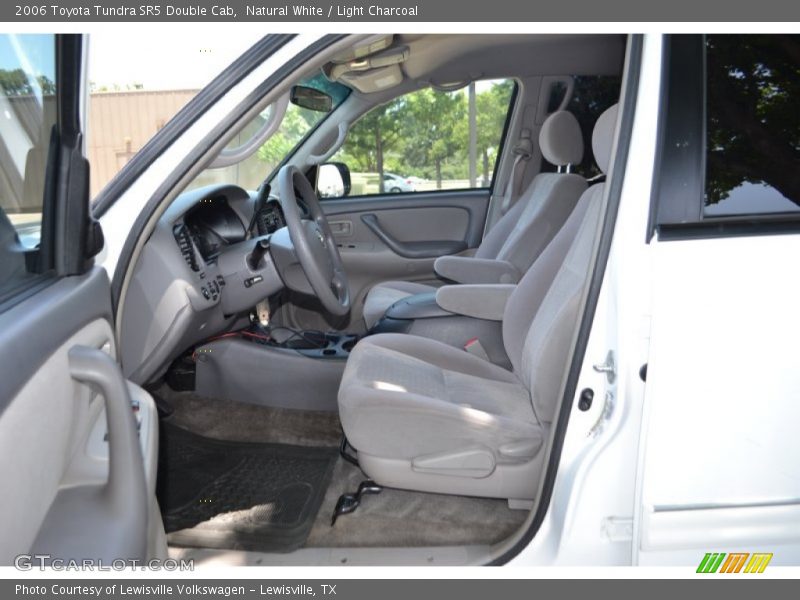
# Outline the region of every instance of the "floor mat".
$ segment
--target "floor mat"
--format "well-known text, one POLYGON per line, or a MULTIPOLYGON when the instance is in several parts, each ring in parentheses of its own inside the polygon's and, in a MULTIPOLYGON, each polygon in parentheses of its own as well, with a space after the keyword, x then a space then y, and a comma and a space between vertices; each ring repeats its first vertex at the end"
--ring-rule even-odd
POLYGON ((168 422, 162 422, 160 441, 158 495, 169 543, 173 545, 272 552, 290 552, 304 544, 325 495, 337 457, 337 448, 296 446, 283 444, 222 441, 197 435, 168 422))

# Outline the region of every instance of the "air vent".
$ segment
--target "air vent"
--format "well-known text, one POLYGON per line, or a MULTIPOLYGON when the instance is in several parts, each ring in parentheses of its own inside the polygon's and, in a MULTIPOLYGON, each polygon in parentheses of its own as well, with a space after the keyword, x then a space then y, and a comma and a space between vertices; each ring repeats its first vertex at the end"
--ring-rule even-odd
POLYGON ((173 233, 182 255, 185 261, 192 270, 196 272, 200 270, 197 260, 195 249, 189 229, 184 225, 179 225, 174 228, 173 233))

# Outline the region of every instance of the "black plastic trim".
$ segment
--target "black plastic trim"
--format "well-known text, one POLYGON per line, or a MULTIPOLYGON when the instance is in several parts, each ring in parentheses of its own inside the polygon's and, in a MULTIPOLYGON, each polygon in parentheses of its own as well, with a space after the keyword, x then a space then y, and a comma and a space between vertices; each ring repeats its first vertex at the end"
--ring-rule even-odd
POLYGON ((603 224, 596 261, 591 277, 585 310, 580 323, 574 356, 568 373, 565 391, 555 428, 553 445, 546 468, 541 495, 531 524, 511 549, 489 563, 491 565, 501 565, 506 563, 528 546, 538 531, 549 509, 572 405, 595 313, 612 241, 629 152, 638 92, 643 42, 643 35, 638 34, 630 36, 629 65, 625 83, 625 98, 621 106, 621 121, 614 169, 608 185, 608 205, 603 224))
MULTIPOLYGON (((123 282, 137 241, 150 217, 165 197, 196 163, 200 160, 207 149, 235 125, 240 118, 255 105, 276 85, 313 56, 347 35, 345 33, 325 36, 304 49, 283 65, 265 80, 207 134, 204 138, 180 163, 162 183, 143 207, 132 226, 121 252, 112 282, 111 290, 114 309, 116 311, 119 301, 123 282)), ((262 54, 259 59, 259 63, 266 59, 269 54, 262 54)), ((284 44, 284 42, 271 50, 270 55, 284 44)), ((193 120, 200 116, 195 114, 193 120)))
POLYGON ((654 174, 656 178, 653 194, 655 201, 656 226, 694 222, 702 220, 702 203, 704 182, 703 159, 705 148, 703 98, 704 81, 703 48, 703 37, 699 35, 669 35, 665 41, 670 62, 665 70, 664 91, 666 98, 666 110, 661 106, 660 145, 654 174))
POLYGON ((772 217, 761 215, 752 218, 746 217, 740 217, 722 220, 706 220, 698 222, 672 225, 662 225, 658 227, 658 241, 669 241, 718 238, 723 237, 742 237, 755 236, 800 234, 800 215, 794 214, 790 216, 780 216, 772 217))
POLYGON ((136 153, 126 165, 105 187, 98 195, 93 206, 94 214, 98 217, 102 216, 114 203, 117 199, 167 148, 173 141, 187 130, 199 117, 268 57, 296 36, 292 34, 270 34, 260 40, 221 73, 192 99, 152 138, 136 153))

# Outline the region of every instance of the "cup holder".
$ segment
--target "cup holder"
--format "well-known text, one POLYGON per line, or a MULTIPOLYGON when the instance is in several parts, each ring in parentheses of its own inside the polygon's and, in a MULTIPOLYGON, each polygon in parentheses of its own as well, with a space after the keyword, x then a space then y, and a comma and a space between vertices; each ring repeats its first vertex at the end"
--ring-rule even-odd
POLYGON ((326 356, 333 356, 337 354, 337 350, 334 348, 327 348, 322 350, 322 354, 326 356))
POLYGON ((350 338, 341 344, 342 349, 346 352, 349 353, 351 352, 357 340, 354 338, 350 338))

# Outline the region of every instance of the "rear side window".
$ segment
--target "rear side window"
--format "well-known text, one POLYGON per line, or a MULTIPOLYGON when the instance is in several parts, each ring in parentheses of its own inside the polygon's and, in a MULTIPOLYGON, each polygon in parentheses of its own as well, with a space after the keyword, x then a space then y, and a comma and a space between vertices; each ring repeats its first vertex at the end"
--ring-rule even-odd
MULTIPOLYGON (((583 136, 584 146, 584 153, 582 162, 571 167, 572 172, 580 175, 588 179, 599 176, 601 172, 594 163, 593 154, 591 150, 591 138, 595 123, 603 112, 618 101, 621 82, 620 76, 575 76, 572 93, 565 109, 576 117, 580 125, 583 136)), ((568 87, 561 82, 556 82, 551 89, 548 105, 548 114, 553 113, 561 104, 568 87)), ((557 168, 543 159, 541 172, 555 172, 557 168)))
MULTIPOLYGON (((350 195, 357 196, 490 188, 494 177, 495 164, 501 148, 503 133, 515 88, 513 79, 479 81, 456 91, 441 91, 431 88, 411 92, 372 110, 358 120, 351 128, 344 144, 330 161, 345 164, 350 173, 350 195)), ((319 172, 318 189, 322 198, 341 197, 346 194, 339 171, 330 165, 323 165, 319 172)))
POLYGON ((665 54, 664 89, 659 127, 659 147, 654 176, 653 207, 648 237, 658 230, 661 237, 737 235, 772 232, 797 231, 800 224, 800 186, 797 175, 800 168, 800 35, 729 35, 715 34, 706 36, 678 35, 668 37, 665 54))
POLYGON ((712 216, 794 212, 800 211, 800 86, 800 36, 784 35, 709 35, 706 39, 706 118, 707 132, 704 216, 712 216))

